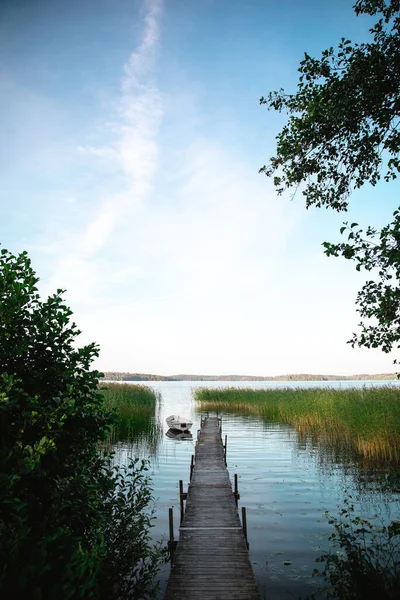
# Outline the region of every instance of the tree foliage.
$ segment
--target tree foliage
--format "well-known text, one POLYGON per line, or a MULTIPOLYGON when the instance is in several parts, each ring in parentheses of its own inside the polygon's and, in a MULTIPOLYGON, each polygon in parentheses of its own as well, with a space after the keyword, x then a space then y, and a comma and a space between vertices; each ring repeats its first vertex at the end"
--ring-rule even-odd
POLYGON ((112 457, 99 453, 99 444, 104 440, 114 416, 104 409, 102 396, 98 391, 99 372, 89 369, 99 351, 95 343, 78 349, 76 339, 80 332, 70 320, 71 312, 64 302, 61 289, 44 301, 40 300, 37 287, 38 279, 25 252, 16 257, 3 248, 0 255, 0 596, 5 599, 19 597, 38 599, 113 598, 138 598, 151 583, 157 561, 156 553, 149 543, 149 529, 151 525, 151 491, 145 464, 134 463, 125 470, 112 467, 112 457))
MULTIPOLYGON (((274 110, 287 112, 289 116, 287 123, 277 137, 276 155, 260 171, 274 178, 274 184, 279 194, 290 188, 295 192, 300 188, 307 206, 329 207, 339 211, 347 211, 350 193, 368 183, 374 186, 382 179, 387 182, 397 179, 400 168, 400 0, 358 0, 354 7, 356 15, 367 15, 378 18, 370 30, 370 40, 358 45, 343 37, 336 50, 332 46, 324 51, 320 58, 313 58, 306 53, 300 64, 297 90, 295 94, 286 94, 282 89, 260 99, 260 103, 274 110)), ((357 230, 358 225, 345 223, 342 232, 348 236, 346 242, 334 244, 324 243, 327 256, 342 256, 356 262, 356 268, 371 272, 374 278, 366 282, 357 296, 358 312, 367 322, 361 321, 361 333, 352 337, 350 344, 371 347, 380 347, 385 353, 399 347, 400 337, 399 271, 400 253, 400 214, 397 210, 391 223, 379 231, 372 226, 357 230)))

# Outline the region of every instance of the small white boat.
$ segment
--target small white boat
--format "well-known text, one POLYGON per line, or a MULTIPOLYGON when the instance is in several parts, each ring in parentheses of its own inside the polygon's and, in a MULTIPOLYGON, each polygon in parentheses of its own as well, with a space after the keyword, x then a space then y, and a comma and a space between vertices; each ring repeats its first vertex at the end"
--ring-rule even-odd
POLYGON ((170 429, 176 430, 179 431, 186 431, 190 429, 192 427, 193 423, 185 419, 178 415, 172 415, 168 417, 167 416, 166 421, 170 429))

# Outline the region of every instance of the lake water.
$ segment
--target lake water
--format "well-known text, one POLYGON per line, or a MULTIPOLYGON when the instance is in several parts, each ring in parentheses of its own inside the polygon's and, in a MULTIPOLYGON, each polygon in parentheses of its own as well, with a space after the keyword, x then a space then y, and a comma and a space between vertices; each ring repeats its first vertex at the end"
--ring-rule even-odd
MULTIPOLYGON (((239 478, 240 506, 246 506, 250 558, 262 599, 275 600, 293 599, 312 593, 318 582, 310 576, 316 566, 315 559, 325 550, 329 548, 328 537, 333 530, 324 516, 325 510, 335 516, 345 496, 351 494, 358 513, 369 518, 377 514, 385 522, 400 518, 399 494, 382 494, 379 480, 385 473, 385 466, 364 468, 355 457, 324 451, 310 438, 300 439, 293 427, 274 423, 266 424, 257 418, 222 414, 223 435, 228 435, 227 462, 231 480, 236 472, 239 478)), ((124 464, 129 456, 150 457, 157 517, 153 531, 153 539, 168 538, 168 509, 174 506, 175 536, 179 519, 179 498, 178 481, 182 478, 186 492, 197 429, 200 427, 200 415, 192 399, 191 390, 196 387, 250 387, 255 388, 278 387, 351 387, 367 385, 388 385, 382 381, 366 382, 313 382, 151 382, 145 383, 161 394, 161 401, 157 413, 157 419, 161 425, 160 435, 156 443, 147 444, 145 439, 137 440, 131 444, 120 444, 117 449, 117 460, 124 464), (177 440, 168 438, 165 434, 168 429, 164 419, 171 414, 179 414, 193 421, 193 440, 177 440)), ((161 598, 169 575, 169 564, 160 573, 161 598)))

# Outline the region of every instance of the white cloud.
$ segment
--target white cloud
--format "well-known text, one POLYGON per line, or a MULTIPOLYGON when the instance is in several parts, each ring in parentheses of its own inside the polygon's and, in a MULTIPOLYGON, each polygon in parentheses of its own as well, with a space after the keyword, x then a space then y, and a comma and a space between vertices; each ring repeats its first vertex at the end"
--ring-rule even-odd
POLYGON ((148 0, 146 4, 147 11, 142 41, 127 63, 124 68, 125 75, 122 81, 122 94, 119 107, 120 123, 117 127, 118 141, 116 147, 118 158, 127 178, 129 193, 127 197, 127 204, 134 203, 134 205, 143 201, 150 188, 157 160, 158 151, 157 142, 157 137, 163 112, 161 94, 153 80, 153 70, 159 38, 159 21, 163 4, 161 0, 148 0))
MULTIPOLYGON (((47 287, 51 288, 63 278, 63 286, 68 288, 68 297, 79 298, 83 303, 90 302, 97 291, 101 277, 101 264, 94 260, 99 252, 107 245, 122 219, 143 202, 151 188, 158 155, 157 137, 163 113, 161 95, 154 81, 153 70, 159 42, 159 21, 163 4, 162 0, 149 0, 144 3, 146 11, 141 41, 124 66, 124 76, 121 82, 121 91, 111 132, 111 141, 108 145, 94 146, 79 146, 78 151, 101 161, 107 160, 113 164, 114 169, 122 174, 118 189, 106 199, 98 199, 89 221, 83 228, 71 232, 70 243, 60 249, 63 255, 56 267, 54 275, 47 287)), ((110 137, 110 131, 104 133, 110 137)))
POLYGON ((83 257, 90 257, 94 255, 107 243, 115 228, 118 218, 122 212, 121 208, 118 204, 118 202, 104 201, 96 215, 87 226, 80 243, 80 252, 83 257))
POLYGON ((107 147, 85 146, 78 146, 78 152, 89 156, 93 156, 97 158, 101 158, 109 160, 116 161, 118 157, 118 155, 114 148, 107 147))

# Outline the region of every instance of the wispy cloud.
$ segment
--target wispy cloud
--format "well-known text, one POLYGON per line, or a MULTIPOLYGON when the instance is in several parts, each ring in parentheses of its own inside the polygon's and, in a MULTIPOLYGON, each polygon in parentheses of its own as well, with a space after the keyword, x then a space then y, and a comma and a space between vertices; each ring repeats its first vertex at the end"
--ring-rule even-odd
POLYGON ((164 0, 147 0, 144 4, 145 14, 141 39, 137 47, 123 67, 124 74, 121 81, 120 93, 114 115, 108 115, 105 137, 110 137, 109 143, 96 146, 90 145, 77 147, 80 153, 92 156, 95 160, 111 162, 118 176, 119 188, 107 198, 99 201, 83 230, 74 232, 71 241, 72 248, 66 257, 61 259, 49 284, 49 289, 61 284, 69 290, 69 297, 79 296, 83 300, 82 279, 88 282, 85 288, 89 296, 101 276, 99 272, 96 277, 94 261, 97 253, 106 246, 121 220, 144 202, 151 187, 157 162, 158 150, 157 137, 163 114, 162 98, 154 77, 154 72, 160 36, 160 19, 164 0), (87 260, 91 260, 91 277, 87 280, 85 275, 88 270, 87 260))
MULTIPOLYGON (((154 66, 159 39, 159 23, 162 7, 162 0, 148 0, 146 4, 147 10, 144 29, 141 43, 124 66, 124 75, 121 86, 122 93, 119 108, 120 121, 116 127, 117 138, 116 151, 116 156, 123 170, 127 180, 128 193, 126 197, 128 206, 143 201, 151 185, 152 179, 156 165, 158 152, 157 137, 163 112, 161 95, 154 80, 154 66)), ((126 208, 126 203, 122 202, 126 208)))

